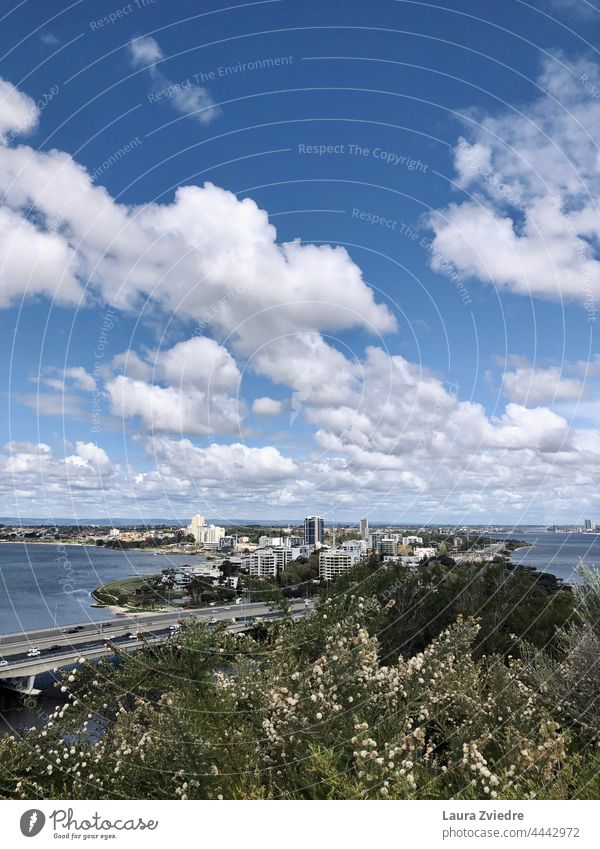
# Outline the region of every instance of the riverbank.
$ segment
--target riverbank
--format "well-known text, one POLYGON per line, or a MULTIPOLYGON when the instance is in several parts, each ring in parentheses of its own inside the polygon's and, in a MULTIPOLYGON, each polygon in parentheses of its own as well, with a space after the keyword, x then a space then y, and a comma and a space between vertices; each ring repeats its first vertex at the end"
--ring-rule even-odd
MULTIPOLYGON (((149 595, 153 598, 160 598, 156 585, 161 579, 161 574, 143 576, 133 576, 104 584, 92 590, 91 594, 100 607, 109 610, 115 614, 169 611, 173 609, 173 605, 169 604, 167 599, 162 602, 150 602, 149 595), (133 603, 131 600, 139 597, 139 603, 133 603)), ((173 597, 180 598, 180 593, 173 593, 173 597)), ((166 589, 162 591, 166 593, 170 591, 166 589)))

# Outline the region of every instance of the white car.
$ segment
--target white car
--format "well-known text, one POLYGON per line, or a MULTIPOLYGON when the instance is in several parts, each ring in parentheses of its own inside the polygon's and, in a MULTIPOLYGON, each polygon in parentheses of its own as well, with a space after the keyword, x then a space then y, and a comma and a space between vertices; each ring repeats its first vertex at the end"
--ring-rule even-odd
POLYGON ((169 630, 173 632, 176 631, 180 630, 180 627, 182 627, 178 624, 173 624, 169 626, 169 630))
POLYGON ((39 649, 37 648, 31 648, 27 653, 27 657, 32 657, 39 656, 41 653, 39 649))
POLYGON ((131 633, 128 637, 130 640, 134 640, 138 639, 138 635, 136 634, 131 633))
POLYGON ((8 665, 8 661, 4 659, 0 659, 0 667, 4 667, 4 666, 8 665))
POLYGON ((217 618, 213 616, 210 620, 209 624, 215 624, 219 621, 218 620, 217 618))

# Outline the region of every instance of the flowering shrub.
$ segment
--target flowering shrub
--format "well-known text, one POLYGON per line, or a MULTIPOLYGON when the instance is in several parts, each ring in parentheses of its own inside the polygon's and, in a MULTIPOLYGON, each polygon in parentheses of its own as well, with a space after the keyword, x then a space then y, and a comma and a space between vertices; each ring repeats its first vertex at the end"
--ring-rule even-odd
POLYGON ((472 655, 480 627, 475 619, 459 617, 422 651, 387 665, 382 662, 379 639, 369 631, 382 614, 382 602, 350 592, 341 602, 326 598, 309 619, 270 626, 267 640, 190 625, 166 645, 98 664, 83 662, 61 681, 65 699, 43 729, 32 730, 21 739, 5 738, 0 741, 0 794, 5 798, 489 798, 560 798, 597 796, 598 759, 594 747, 583 748, 531 677, 531 671, 521 660, 472 655))

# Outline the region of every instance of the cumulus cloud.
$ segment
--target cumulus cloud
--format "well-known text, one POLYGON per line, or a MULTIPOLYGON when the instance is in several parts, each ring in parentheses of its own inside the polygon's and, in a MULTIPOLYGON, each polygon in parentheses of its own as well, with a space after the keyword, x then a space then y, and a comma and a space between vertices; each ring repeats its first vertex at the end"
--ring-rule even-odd
POLYGON ((0 77, 0 143, 7 141, 6 136, 26 134, 32 131, 38 126, 39 110, 32 99, 9 82, 0 77))
POLYGON ((215 433, 230 434, 240 431, 238 399, 222 394, 212 394, 191 387, 187 388, 163 387, 133 379, 120 375, 108 383, 106 388, 110 397, 113 413, 124 418, 139 418, 146 429, 152 432, 172 432, 202 436, 215 433))
POLYGON ((131 40, 128 46, 130 61, 134 68, 144 68, 151 74, 157 90, 154 94, 157 102, 170 103, 174 109, 182 114, 190 116, 203 124, 209 124, 220 115, 221 110, 215 103, 207 89, 188 80, 177 83, 171 82, 155 65, 164 59, 164 54, 157 41, 152 36, 141 36, 131 40))
POLYGON ((152 432, 174 432, 182 434, 201 435, 239 432, 241 419, 246 413, 245 404, 237 397, 240 375, 236 362, 231 354, 214 340, 204 336, 198 336, 178 343, 171 348, 145 352, 143 359, 133 351, 117 355, 112 362, 113 368, 121 369, 127 373, 111 377, 105 385, 115 414, 124 418, 139 418, 145 428, 152 432))
MULTIPOLYGON (((64 304, 73 303, 81 296, 82 288, 76 275, 78 263, 74 249, 59 235, 42 231, 20 214, 9 209, 0 207, 0 307, 5 307, 20 297, 43 295, 64 304)), ((4 152, 0 148, 0 161, 4 152)))
POLYGON ((154 438, 148 448, 156 460, 181 476, 189 476, 203 486, 217 486, 233 482, 247 486, 251 484, 260 486, 294 478, 298 472, 298 467, 295 461, 282 455, 278 449, 272 446, 258 447, 251 447, 241 443, 223 444, 212 444, 205 448, 198 447, 186 439, 175 441, 168 438, 154 438))
POLYGON ((552 404, 557 401, 578 400, 583 396, 585 388, 583 382, 574 378, 563 376, 562 370, 556 367, 539 368, 525 363, 513 369, 505 371, 502 376, 502 390, 505 397, 520 404, 531 405, 548 403, 552 404))
POLYGON ((361 326, 374 333, 395 330, 395 321, 387 308, 375 302, 374 293, 344 248, 302 243, 298 240, 280 244, 266 212, 249 198, 243 199, 210 183, 178 188, 172 203, 132 206, 116 203, 103 187, 95 185, 90 175, 67 154, 54 150, 43 154, 23 145, 0 149, 0 192, 3 198, 0 238, 3 249, 2 303, 6 305, 22 295, 47 295, 72 304, 78 303, 86 286, 119 309, 134 310, 148 299, 184 319, 194 319, 201 328, 232 335, 237 348, 246 354, 274 336, 299 330, 334 331, 361 326))
POLYGON ((545 59, 537 82, 542 94, 520 108, 490 115, 476 113, 467 137, 460 138, 453 154, 458 184, 470 196, 430 215, 429 223, 434 232, 432 266, 445 274, 450 267, 459 273, 523 295, 576 301, 592 312, 600 296, 600 257, 598 251, 600 182, 598 138, 600 131, 600 104, 586 83, 599 84, 598 66, 586 59, 570 62, 561 54, 545 59))
POLYGON ((257 415, 264 416, 274 416, 280 414, 283 409, 283 404, 281 401, 265 396, 254 399, 252 406, 252 412, 257 415))
POLYGON ((114 478, 120 475, 120 468, 111 462, 103 449, 93 443, 78 441, 72 453, 57 454, 46 443, 14 442, 6 443, 0 453, 0 497, 6 506, 12 508, 11 513, 18 507, 20 497, 26 498, 31 512, 31 505, 35 504, 40 516, 49 516, 51 507, 58 506, 71 512, 74 496, 83 506, 98 505, 103 486, 110 487, 114 478))

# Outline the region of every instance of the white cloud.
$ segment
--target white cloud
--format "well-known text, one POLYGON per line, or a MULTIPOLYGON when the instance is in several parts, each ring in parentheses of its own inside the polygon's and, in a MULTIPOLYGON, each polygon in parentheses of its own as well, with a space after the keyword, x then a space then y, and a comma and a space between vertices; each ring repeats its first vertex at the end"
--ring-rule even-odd
POLYGON ((148 70, 155 82, 157 90, 154 94, 156 102, 169 103, 180 113, 192 117, 203 124, 208 124, 220 115, 221 111, 217 106, 206 88, 187 80, 176 83, 172 82, 156 67, 156 63, 164 59, 164 54, 157 41, 152 36, 143 36, 131 40, 128 46, 130 61, 134 68, 144 68, 148 70))
POLYGON ((138 353, 132 349, 113 356, 111 363, 112 369, 118 372, 122 372, 127 377, 145 382, 151 381, 153 374, 153 368, 151 364, 142 359, 138 353))
POLYGON ((164 55, 157 41, 152 36, 143 36, 132 39, 129 43, 128 48, 131 62, 134 67, 146 67, 155 63, 163 59, 164 55))
POLYGON ((65 378, 73 381, 78 389, 85 392, 93 392, 96 388, 96 380, 82 367, 72 367, 64 369, 64 374, 65 378))
POLYGON ((599 82, 598 66, 586 60, 568 62, 561 53, 544 61, 538 84, 543 93, 531 103, 495 115, 473 114, 468 139, 460 138, 454 152, 458 183, 471 197, 430 215, 429 222, 434 232, 432 267, 447 274, 450 268, 461 274, 528 296, 579 301, 592 313, 600 297, 600 255, 596 247, 600 232, 598 205, 600 198, 599 139, 600 131, 600 101, 592 96, 585 80, 599 82))
POLYGON ((33 100, 27 95, 20 91, 8 81, 0 78, 0 144, 11 134, 21 135, 29 133, 37 127, 39 115, 39 110, 33 100))
POLYGON ((204 435, 218 433, 232 434, 240 431, 240 415, 245 414, 245 408, 236 398, 223 394, 206 392, 192 387, 186 388, 163 387, 133 379, 120 375, 108 383, 106 388, 110 397, 113 413, 124 418, 139 418, 146 429, 152 432, 173 432, 181 434, 204 435))
POLYGON ((62 515, 72 515, 74 504, 84 510, 97 509, 102 502, 102 494, 105 486, 109 493, 115 479, 121 481, 121 472, 119 466, 112 463, 104 451, 92 443, 81 441, 76 443, 75 452, 58 455, 45 443, 12 442, 5 445, 0 453, 0 502, 11 516, 19 512, 22 498, 30 511, 34 504, 39 517, 49 517, 55 507, 63 511, 62 515))
MULTIPOLYGON (((81 295, 82 289, 76 275, 77 261, 75 252, 60 235, 42 231, 21 215, 0 206, 0 307, 5 307, 18 298, 42 295, 63 303, 75 303, 81 295)), ((0 161, 4 152, 0 148, 0 161)))
POLYGON ((523 364, 512 370, 505 371, 502 376, 502 392, 510 400, 521 404, 532 405, 568 400, 577 400, 583 397, 585 388, 583 383, 577 379, 563 376, 562 370, 557 367, 537 368, 529 364, 523 364))
POLYGON ((205 336, 197 336, 178 343, 174 347, 156 352, 152 355, 154 372, 158 378, 177 386, 196 386, 206 391, 237 390, 240 379, 240 374, 234 359, 229 352, 215 341, 205 336))
POLYGON ((128 373, 109 378, 106 385, 114 413, 124 418, 139 418, 146 429, 152 432, 174 432, 182 434, 201 435, 239 432, 241 419, 246 413, 246 406, 237 396, 240 374, 234 359, 226 349, 208 337, 200 336, 185 340, 168 349, 145 353, 144 361, 133 351, 118 355, 112 361, 113 367, 123 369, 128 373))
POLYGON ((276 336, 298 331, 338 331, 355 326, 379 333, 394 330, 396 323, 386 307, 375 302, 374 293, 344 248, 291 242, 280 244, 266 212, 248 198, 239 201, 234 194, 212 185, 179 187, 172 202, 131 207, 116 203, 103 187, 94 185, 88 172, 62 151, 39 153, 25 146, 0 149, 0 192, 3 196, 4 270, 3 304, 25 294, 48 294, 75 305, 84 291, 80 281, 117 308, 135 310, 150 297, 152 303, 223 334, 231 333, 238 349, 247 355, 276 336))
POLYGON ((166 438, 154 438, 149 447, 156 460, 181 476, 188 476, 202 486, 217 486, 226 484, 265 485, 295 478, 299 470, 297 464, 292 459, 284 457, 274 446, 252 447, 239 443, 225 445, 213 443, 204 449, 194 445, 187 439, 176 441, 166 438))
POLYGON ((252 406, 252 412, 257 415, 264 416, 274 416, 279 414, 282 412, 283 406, 282 402, 278 400, 265 396, 254 399, 252 406))

